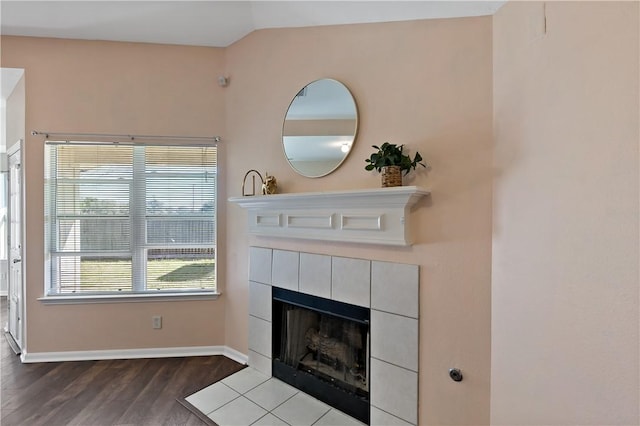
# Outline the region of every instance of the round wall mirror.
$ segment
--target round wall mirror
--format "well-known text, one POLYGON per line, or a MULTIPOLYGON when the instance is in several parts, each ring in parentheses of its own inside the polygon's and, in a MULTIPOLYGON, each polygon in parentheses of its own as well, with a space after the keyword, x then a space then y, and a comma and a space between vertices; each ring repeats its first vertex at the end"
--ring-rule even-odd
POLYGON ((307 177, 322 177, 336 170, 347 157, 351 150, 356 136, 358 125, 358 117, 356 104, 354 99, 347 87, 338 81, 331 79, 321 79, 307 85, 297 93, 290 104, 284 120, 282 136, 284 152, 289 163, 296 172, 307 177))

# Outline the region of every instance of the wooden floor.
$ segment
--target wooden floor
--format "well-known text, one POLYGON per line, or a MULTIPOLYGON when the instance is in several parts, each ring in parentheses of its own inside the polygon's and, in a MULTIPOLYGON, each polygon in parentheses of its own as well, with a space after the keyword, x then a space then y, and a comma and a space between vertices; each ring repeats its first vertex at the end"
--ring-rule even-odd
MULTIPOLYGON (((184 397, 243 368, 242 365, 222 356, 98 361, 22 364, 2 335, 0 339, 1 359, 1 417, 0 422, 1 426, 70 425, 204 425, 202 421, 178 402, 177 398, 184 397)), ((6 297, 2 297, 0 323, 4 329, 6 322, 6 297)))

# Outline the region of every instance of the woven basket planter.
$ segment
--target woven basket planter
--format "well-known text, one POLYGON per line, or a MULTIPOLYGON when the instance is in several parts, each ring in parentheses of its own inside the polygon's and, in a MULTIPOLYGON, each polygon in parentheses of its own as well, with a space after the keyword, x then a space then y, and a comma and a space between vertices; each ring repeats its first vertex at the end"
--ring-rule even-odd
POLYGON ((382 167, 381 174, 382 183, 382 187, 391 187, 402 186, 402 176, 400 166, 386 166, 382 167))

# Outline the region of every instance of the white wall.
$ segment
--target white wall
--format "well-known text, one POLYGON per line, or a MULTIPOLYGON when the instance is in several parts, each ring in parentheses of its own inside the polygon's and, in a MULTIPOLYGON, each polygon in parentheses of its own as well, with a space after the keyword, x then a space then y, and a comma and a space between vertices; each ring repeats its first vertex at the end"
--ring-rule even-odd
MULTIPOLYGON (((0 99, 0 153, 5 153, 6 151, 6 99, 0 99)), ((5 169, 0 168, 1 170, 5 169)), ((1 166, 1 161, 0 164, 1 166)))
POLYGON ((0 152, 6 152, 7 142, 7 120, 6 116, 7 112, 6 109, 7 99, 11 96, 18 85, 24 74, 24 69, 18 68, 12 68, 2 67, 0 70, 0 152))
POLYGON ((639 47, 638 2, 508 2, 494 17, 494 110, 495 164, 492 278, 492 326, 491 423, 497 425, 640 425, 639 406, 639 225, 639 47))

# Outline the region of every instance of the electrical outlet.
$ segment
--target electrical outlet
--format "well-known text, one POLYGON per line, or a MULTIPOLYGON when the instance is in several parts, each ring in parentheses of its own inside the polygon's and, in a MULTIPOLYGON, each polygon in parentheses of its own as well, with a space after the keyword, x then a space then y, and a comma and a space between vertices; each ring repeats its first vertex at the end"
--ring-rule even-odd
POLYGON ((161 329, 162 327, 162 316, 156 315, 157 316, 152 316, 152 328, 155 329, 161 329))

